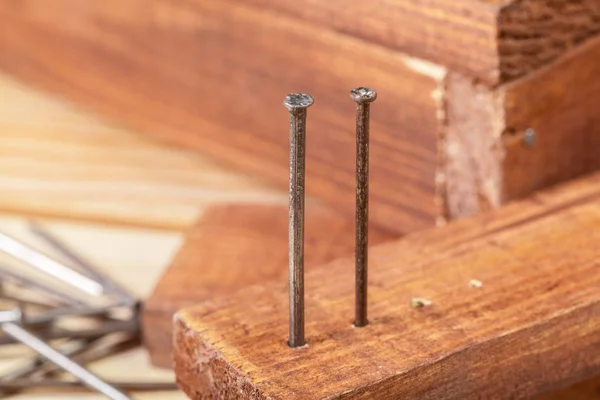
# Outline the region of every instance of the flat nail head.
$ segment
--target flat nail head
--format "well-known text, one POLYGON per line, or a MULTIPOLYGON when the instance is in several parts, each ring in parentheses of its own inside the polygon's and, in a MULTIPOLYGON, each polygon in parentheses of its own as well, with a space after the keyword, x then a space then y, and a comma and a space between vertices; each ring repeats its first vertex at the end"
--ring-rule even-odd
POLYGON ((377 96, 377 92, 369 88, 362 87, 358 88, 350 90, 350 97, 356 102, 360 104, 366 103, 370 103, 376 100, 377 96))
POLYGON ((288 110, 292 112, 305 109, 311 106, 314 102, 313 97, 307 94, 297 93, 293 93, 286 96, 286 97, 283 103, 288 110))

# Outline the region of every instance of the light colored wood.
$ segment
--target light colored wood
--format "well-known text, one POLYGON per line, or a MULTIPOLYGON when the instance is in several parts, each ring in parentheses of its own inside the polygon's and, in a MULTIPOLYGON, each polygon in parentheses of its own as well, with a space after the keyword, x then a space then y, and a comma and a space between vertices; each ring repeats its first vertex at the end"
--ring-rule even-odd
MULTIPOLYGON (((196 226, 187 233, 185 243, 158 283, 145 305, 143 315, 145 344, 155 365, 172 368, 172 316, 180 309, 220 296, 224 296, 249 285, 262 284, 275 279, 285 282, 288 271, 288 208, 284 205, 230 205, 224 204, 210 207, 196 226)), ((353 254, 355 240, 354 221, 344 217, 318 204, 308 203, 306 212, 305 233, 305 268, 309 271, 337 258, 353 254)), ((369 243, 378 244, 396 237, 371 226, 369 243)))
POLYGON ((348 94, 351 88, 361 85, 384 89, 372 110, 371 163, 370 170, 371 216, 373 223, 401 234, 434 225, 440 207, 435 204, 435 175, 437 164, 437 137, 442 125, 438 119, 439 92, 446 70, 437 65, 414 59, 350 36, 323 29, 316 29, 301 20, 233 1, 129 1, 113 0, 83 4, 76 0, 58 0, 48 7, 26 1, 19 6, 0 2, 0 66, 12 74, 59 93, 116 119, 126 120, 140 132, 201 151, 248 173, 268 178, 283 189, 288 186, 289 153, 288 117, 282 103, 286 93, 295 91, 312 93, 317 103, 310 109, 307 138, 307 192, 350 214, 354 214, 355 156, 355 106, 348 94), (36 45, 43 39, 46 46, 36 45))
MULTIPOLYGON (((146 297, 170 260, 181 244, 183 234, 140 229, 110 228, 105 226, 67 222, 41 221, 43 226, 72 247, 133 293, 142 298, 146 297)), ((153 380, 162 381, 174 379, 172 372, 151 367, 148 358, 143 349, 137 348, 125 353, 90 364, 91 369, 104 378, 114 380, 153 380)), ((27 221, 21 218, 0 214, 0 230, 36 247, 51 255, 58 256, 32 235, 28 228, 27 221)), ((62 391, 47 392, 48 391, 24 392, 11 398, 22 400, 62 399, 67 400, 100 400, 106 397, 87 391, 76 391, 69 393, 62 391)), ((14 346, 0 348, 0 375, 19 365, 23 357, 32 354, 14 346)), ((136 400, 177 400, 187 398, 184 394, 178 391, 134 394, 136 400)))
POLYGON ((166 229, 181 230, 192 226, 207 205, 224 202, 245 204, 254 202, 284 204, 288 200, 284 194, 271 188, 264 183, 219 166, 207 158, 183 149, 171 148, 161 145, 85 112, 78 107, 31 89, 4 75, 0 77, 0 209, 32 216, 46 216, 166 229))
POLYGON ((352 259, 342 259, 306 274, 307 348, 293 349, 286 346, 288 293, 282 282, 245 288, 234 295, 215 298, 199 306, 182 311, 176 316, 175 363, 179 384, 192 399, 223 398, 287 399, 292 398, 329 399, 426 399, 525 398, 585 379, 600 371, 600 276, 599 272, 600 173, 494 212, 371 248, 370 255, 370 325, 362 329, 352 328, 353 284, 352 259), (414 297, 430 299, 431 305, 420 308, 410 307, 414 297), (469 284, 474 278, 482 283, 479 288, 469 284))

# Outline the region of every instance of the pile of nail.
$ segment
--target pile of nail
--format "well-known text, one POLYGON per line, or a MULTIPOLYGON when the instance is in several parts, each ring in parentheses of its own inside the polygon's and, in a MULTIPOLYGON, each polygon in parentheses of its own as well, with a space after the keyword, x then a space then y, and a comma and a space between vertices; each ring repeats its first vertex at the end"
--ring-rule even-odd
POLYGON ((75 387, 86 388, 97 391, 112 399, 131 399, 125 392, 175 389, 174 382, 107 382, 86 368, 86 364, 138 346, 140 341, 139 302, 116 282, 36 223, 29 225, 32 233, 58 256, 54 258, 8 235, 0 233, 0 253, 21 266, 0 262, 0 300, 4 305, 0 311, 0 345, 21 344, 31 349, 36 356, 27 358, 21 365, 0 377, 0 396, 10 395, 25 389, 46 389, 72 391, 75 387), (41 275, 36 279, 23 272, 29 269, 41 275), (73 379, 58 379, 59 373, 67 372, 73 379))

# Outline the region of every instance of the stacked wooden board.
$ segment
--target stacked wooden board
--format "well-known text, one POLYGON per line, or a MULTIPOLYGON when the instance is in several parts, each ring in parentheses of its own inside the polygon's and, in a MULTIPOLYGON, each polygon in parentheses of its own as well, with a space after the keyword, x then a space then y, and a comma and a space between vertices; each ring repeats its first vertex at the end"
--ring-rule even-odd
POLYGON ((344 1, 190 0, 142 0, 90 2, 60 0, 50 3, 27 0, 0 3, 0 68, 173 143, 194 148, 251 173, 261 175, 284 187, 287 181, 287 147, 286 116, 281 101, 289 91, 311 92, 317 100, 309 116, 307 179, 309 193, 352 215, 354 154, 353 105, 346 94, 350 88, 364 84, 379 89, 381 95, 373 111, 371 186, 373 225, 402 234, 500 205, 548 185, 598 169, 600 117, 594 106, 600 99, 597 58, 600 53, 600 6, 596 0, 560 1, 538 0, 438 0, 423 2, 411 0, 344 1))

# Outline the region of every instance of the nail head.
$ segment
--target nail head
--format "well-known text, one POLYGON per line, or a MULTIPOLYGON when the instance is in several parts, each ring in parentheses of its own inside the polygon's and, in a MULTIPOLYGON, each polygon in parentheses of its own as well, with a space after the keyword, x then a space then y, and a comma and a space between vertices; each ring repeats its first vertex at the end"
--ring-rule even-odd
POLYGON ((523 141, 526 147, 533 147, 537 139, 536 131, 532 128, 527 128, 525 132, 523 137, 523 141))
POLYGON ((360 104, 365 103, 369 103, 375 101, 377 97, 377 92, 373 89, 368 88, 364 87, 361 87, 350 90, 350 97, 356 102, 360 104))
POLYGON ((287 109, 291 112, 293 111, 305 109, 311 106, 314 102, 313 97, 307 94, 297 93, 294 93, 287 95, 283 103, 287 109))

